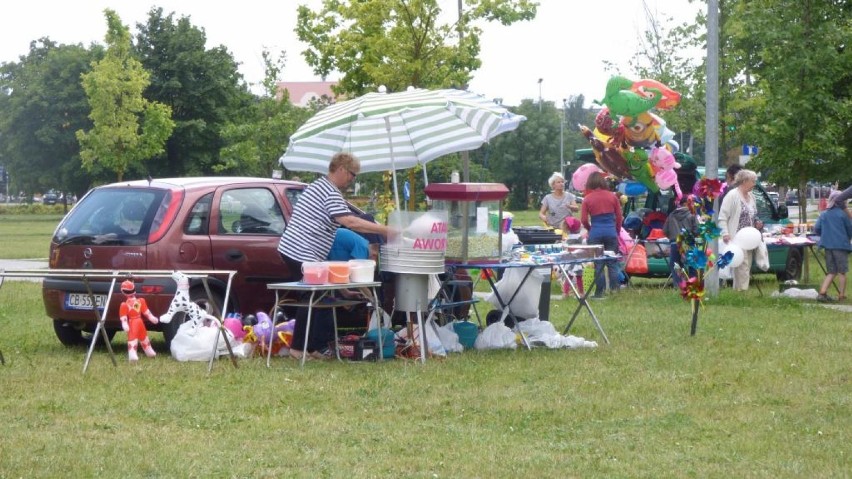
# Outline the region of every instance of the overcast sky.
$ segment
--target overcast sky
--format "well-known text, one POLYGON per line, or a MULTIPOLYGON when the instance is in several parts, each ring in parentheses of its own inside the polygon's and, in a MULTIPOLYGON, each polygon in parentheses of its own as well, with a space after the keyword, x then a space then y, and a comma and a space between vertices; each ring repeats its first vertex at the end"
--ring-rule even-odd
MULTIPOLYGON (((507 27, 498 24, 485 26, 481 42, 482 67, 474 73, 469 89, 490 98, 502 98, 506 105, 517 105, 522 99, 542 97, 557 104, 570 95, 584 94, 587 102, 602 97, 609 74, 604 69, 604 59, 617 64, 627 71, 627 61, 635 52, 638 37, 647 25, 642 0, 539 0, 538 16, 531 22, 520 22, 507 27)), ((204 0, 40 0, 16 0, 4 3, 0 26, 0 62, 16 61, 28 52, 30 41, 46 36, 59 43, 103 43, 106 27, 103 9, 113 8, 134 34, 136 23, 144 23, 152 7, 162 7, 165 12, 190 17, 192 24, 207 31, 208 48, 223 44, 234 55, 247 82, 257 85, 263 78, 262 51, 264 47, 274 52, 285 50, 289 58, 281 79, 288 81, 319 81, 302 59, 301 52, 305 47, 294 34, 297 4, 305 4, 317 9, 321 0, 290 1, 246 0, 231 2, 204 0)), ((706 8, 705 2, 691 3, 687 0, 644 0, 651 11, 680 22, 692 20, 698 10, 706 8)), ((456 11, 458 0, 438 0, 449 16, 456 11)))

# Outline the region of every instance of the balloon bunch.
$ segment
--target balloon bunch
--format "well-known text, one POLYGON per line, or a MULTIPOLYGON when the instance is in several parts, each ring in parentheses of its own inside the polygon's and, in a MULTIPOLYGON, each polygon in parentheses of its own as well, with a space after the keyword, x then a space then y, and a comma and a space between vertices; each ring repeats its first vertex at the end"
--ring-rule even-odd
POLYGON ((667 110, 676 107, 680 100, 680 94, 657 81, 648 79, 633 81, 620 76, 614 76, 608 81, 604 98, 593 103, 604 105, 596 117, 594 131, 580 124, 581 131, 591 144, 598 164, 605 171, 624 180, 634 179, 653 192, 675 187, 678 197, 682 196, 677 181, 676 169, 681 167, 671 154, 677 150, 677 143, 673 141, 674 133, 666 127, 666 121, 649 110, 667 110))

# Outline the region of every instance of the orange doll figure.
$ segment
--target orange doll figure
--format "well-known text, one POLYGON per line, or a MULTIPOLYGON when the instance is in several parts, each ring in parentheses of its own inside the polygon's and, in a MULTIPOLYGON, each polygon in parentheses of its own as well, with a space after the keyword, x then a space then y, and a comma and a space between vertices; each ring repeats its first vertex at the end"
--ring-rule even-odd
POLYGON ((147 357, 152 357, 156 356, 156 352, 152 348, 143 319, 143 314, 152 324, 156 324, 160 321, 149 310, 145 299, 136 297, 135 284, 130 280, 125 280, 121 285, 121 291, 124 295, 126 299, 120 306, 120 318, 123 330, 128 334, 128 357, 129 361, 134 362, 138 361, 137 348, 140 343, 147 357))

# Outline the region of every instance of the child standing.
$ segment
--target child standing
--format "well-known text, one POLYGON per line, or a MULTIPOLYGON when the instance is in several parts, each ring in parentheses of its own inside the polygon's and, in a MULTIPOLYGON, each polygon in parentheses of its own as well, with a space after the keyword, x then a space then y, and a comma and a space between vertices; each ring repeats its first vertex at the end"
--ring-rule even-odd
POLYGON ((827 274, 819 290, 818 302, 830 302, 835 300, 826 294, 834 279, 837 275, 839 295, 838 299, 842 301, 846 299, 846 274, 848 270, 848 257, 852 247, 849 242, 852 238, 852 225, 845 200, 839 200, 840 192, 834 191, 830 194, 827 204, 828 208, 821 213, 814 227, 814 232, 820 236, 819 247, 824 248, 825 253, 827 274))

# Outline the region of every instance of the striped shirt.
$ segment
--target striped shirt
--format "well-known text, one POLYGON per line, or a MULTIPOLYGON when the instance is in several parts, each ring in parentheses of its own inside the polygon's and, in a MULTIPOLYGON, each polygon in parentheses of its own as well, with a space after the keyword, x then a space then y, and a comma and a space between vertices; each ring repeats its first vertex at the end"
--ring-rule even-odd
POLYGON ((332 246, 337 228, 341 226, 334 220, 338 217, 352 214, 340 191, 327 177, 323 176, 309 185, 301 195, 296 203, 291 218, 282 235, 277 248, 278 252, 294 260, 302 262, 325 261, 332 246))

